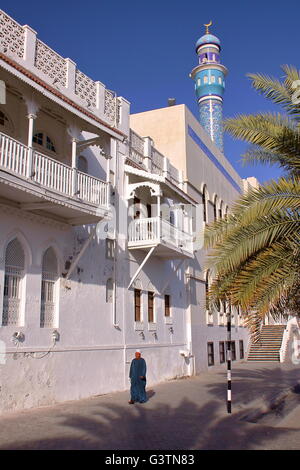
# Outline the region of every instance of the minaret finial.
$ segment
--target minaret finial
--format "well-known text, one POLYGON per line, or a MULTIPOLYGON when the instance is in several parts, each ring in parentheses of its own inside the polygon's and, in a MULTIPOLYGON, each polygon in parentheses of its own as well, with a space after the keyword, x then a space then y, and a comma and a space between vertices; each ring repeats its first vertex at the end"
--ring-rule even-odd
POLYGON ((209 34, 209 27, 212 26, 213 22, 212 24, 212 20, 209 20, 211 21, 207 24, 204 24, 204 25, 206 28, 206 34, 209 34))

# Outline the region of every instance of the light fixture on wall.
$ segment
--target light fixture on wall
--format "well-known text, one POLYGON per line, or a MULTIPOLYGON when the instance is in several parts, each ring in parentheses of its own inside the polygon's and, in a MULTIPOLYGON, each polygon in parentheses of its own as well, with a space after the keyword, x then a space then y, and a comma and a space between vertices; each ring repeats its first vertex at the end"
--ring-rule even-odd
POLYGON ((24 341, 25 337, 24 333, 20 331, 15 331, 17 332, 14 332, 11 339, 12 341, 15 345, 19 345, 19 343, 24 341))
POLYGON ((52 334, 52 338, 54 342, 59 341, 60 337, 60 335, 58 331, 57 330, 53 330, 52 334))

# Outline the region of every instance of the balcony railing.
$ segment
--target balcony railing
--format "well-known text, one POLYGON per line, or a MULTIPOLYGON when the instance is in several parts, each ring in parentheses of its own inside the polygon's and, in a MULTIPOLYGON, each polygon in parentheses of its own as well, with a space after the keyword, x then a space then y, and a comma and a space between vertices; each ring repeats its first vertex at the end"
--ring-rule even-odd
POLYGON ((108 183, 94 177, 81 172, 40 153, 35 150, 28 147, 8 136, 0 132, 0 169, 31 181, 41 186, 68 197, 76 198, 78 200, 104 207, 108 207, 108 183))
POLYGON ((192 253, 193 249, 193 236, 190 234, 185 232, 171 224, 166 220, 156 217, 149 218, 135 219, 129 224, 128 241, 130 247, 138 246, 142 246, 161 243, 166 243, 173 246, 178 249, 184 250, 192 253))
POLYGON ((128 160, 140 167, 140 169, 148 171, 151 173, 156 174, 160 176, 164 176, 176 186, 182 189, 183 181, 183 174, 176 167, 171 164, 170 160, 155 148, 152 144, 150 146, 146 139, 150 138, 143 138, 130 128, 129 151, 128 160))

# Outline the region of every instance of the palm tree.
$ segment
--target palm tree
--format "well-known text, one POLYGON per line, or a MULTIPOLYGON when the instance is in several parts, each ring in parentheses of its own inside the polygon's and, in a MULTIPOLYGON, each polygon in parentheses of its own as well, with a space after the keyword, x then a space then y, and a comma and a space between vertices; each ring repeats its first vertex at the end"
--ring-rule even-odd
POLYGON ((210 300, 215 305, 224 300, 228 300, 233 305, 240 305, 245 313, 245 319, 254 338, 257 338, 261 321, 268 312, 275 314, 287 309, 294 312, 300 307, 300 298, 296 303, 291 301, 291 294, 297 292, 300 286, 299 276, 300 248, 300 105, 295 98, 295 84, 300 86, 300 72, 293 67, 283 66, 285 77, 284 82, 259 74, 251 74, 252 85, 259 92, 284 108, 285 114, 273 113, 261 113, 254 115, 240 115, 225 121, 225 129, 234 137, 247 141, 251 145, 243 157, 244 163, 261 163, 281 166, 285 175, 277 181, 272 181, 256 189, 252 189, 242 196, 233 206, 227 220, 219 220, 207 227, 205 235, 205 246, 210 249, 207 265, 216 275, 210 290, 210 300))

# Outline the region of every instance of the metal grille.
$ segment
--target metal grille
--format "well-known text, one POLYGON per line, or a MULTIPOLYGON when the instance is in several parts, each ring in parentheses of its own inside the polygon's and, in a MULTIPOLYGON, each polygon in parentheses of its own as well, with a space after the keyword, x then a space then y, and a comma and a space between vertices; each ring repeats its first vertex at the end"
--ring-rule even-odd
POLYGON ((3 300, 3 311, 2 324, 3 326, 12 325, 18 325, 20 321, 21 281, 24 274, 25 258, 24 252, 20 243, 17 239, 13 239, 8 245, 6 250, 5 259, 4 295, 3 300))
POLYGON ((40 327, 53 327, 55 318, 55 283, 58 278, 58 272, 57 259, 53 249, 49 247, 44 254, 42 264, 42 276, 41 299, 40 327))

